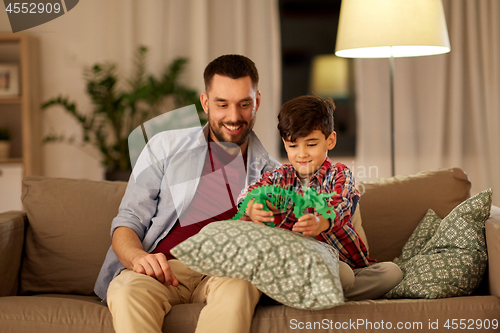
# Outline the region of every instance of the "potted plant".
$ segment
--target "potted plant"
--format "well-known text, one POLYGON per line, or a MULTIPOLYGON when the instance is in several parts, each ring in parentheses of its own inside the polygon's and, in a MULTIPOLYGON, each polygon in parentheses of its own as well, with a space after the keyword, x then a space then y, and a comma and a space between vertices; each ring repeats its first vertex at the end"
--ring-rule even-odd
POLYGON ((6 127, 0 127, 0 159, 7 159, 9 156, 10 147, 11 143, 11 137, 12 137, 10 129, 6 127))
MULTIPOLYGON (((117 66, 113 63, 98 63, 84 69, 84 77, 86 84, 86 91, 91 99, 93 108, 91 113, 84 113, 79 110, 75 102, 61 96, 49 100, 42 104, 42 109, 46 109, 55 105, 60 105, 71 115, 75 118, 82 128, 82 143, 96 146, 102 157, 102 163, 106 168, 106 180, 128 180, 131 170, 131 165, 128 146, 128 135, 137 127, 149 120, 167 111, 188 105, 195 104, 202 124, 206 122, 199 100, 199 96, 196 90, 187 87, 179 82, 179 78, 187 62, 186 58, 177 58, 162 72, 159 79, 147 73, 146 62, 147 48, 141 45, 138 49, 134 58, 134 72, 130 79, 124 84, 125 89, 119 89, 119 77, 117 73, 117 66)), ((76 139, 51 133, 44 138, 44 142, 59 142, 78 143, 76 139)))

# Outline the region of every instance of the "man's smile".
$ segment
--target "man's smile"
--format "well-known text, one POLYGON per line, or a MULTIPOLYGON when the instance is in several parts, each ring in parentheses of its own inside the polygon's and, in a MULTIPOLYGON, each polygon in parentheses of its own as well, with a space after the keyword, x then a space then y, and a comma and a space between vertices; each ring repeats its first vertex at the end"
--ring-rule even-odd
POLYGON ((234 125, 223 124, 225 125, 223 125, 227 131, 228 132, 231 134, 238 134, 241 130, 243 126, 242 124, 236 126, 234 125))

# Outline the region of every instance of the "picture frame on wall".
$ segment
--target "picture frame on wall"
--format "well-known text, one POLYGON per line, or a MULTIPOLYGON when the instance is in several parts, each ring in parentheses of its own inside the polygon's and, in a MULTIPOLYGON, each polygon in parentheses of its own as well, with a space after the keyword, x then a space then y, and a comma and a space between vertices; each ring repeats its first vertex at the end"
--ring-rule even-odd
POLYGON ((5 63, 0 63, 0 98, 10 98, 19 96, 19 68, 17 64, 5 63))

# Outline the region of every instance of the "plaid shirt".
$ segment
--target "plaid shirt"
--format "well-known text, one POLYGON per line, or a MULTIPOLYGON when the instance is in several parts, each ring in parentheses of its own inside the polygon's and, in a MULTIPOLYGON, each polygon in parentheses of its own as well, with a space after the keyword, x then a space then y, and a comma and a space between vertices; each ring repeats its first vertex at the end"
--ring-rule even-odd
MULTIPOLYGON (((330 227, 319 235, 317 239, 331 245, 339 251, 339 259, 354 268, 359 268, 368 266, 377 261, 367 257, 367 248, 353 228, 351 217, 359 198, 359 193, 356 189, 354 178, 349 168, 339 162, 333 166, 328 156, 322 165, 310 179, 309 186, 319 193, 337 193, 327 200, 327 205, 334 208, 336 215, 333 221, 329 217, 330 227)), ((289 189, 293 189, 303 194, 302 184, 292 164, 285 164, 271 172, 266 172, 261 178, 244 189, 238 199, 239 204, 244 198, 248 192, 254 188, 267 185, 275 185, 289 189)), ((282 213, 274 215, 276 226, 291 230, 298 218, 292 212, 292 202, 286 202, 279 207, 282 213)), ((310 213, 314 212, 313 208, 308 208, 310 213)))

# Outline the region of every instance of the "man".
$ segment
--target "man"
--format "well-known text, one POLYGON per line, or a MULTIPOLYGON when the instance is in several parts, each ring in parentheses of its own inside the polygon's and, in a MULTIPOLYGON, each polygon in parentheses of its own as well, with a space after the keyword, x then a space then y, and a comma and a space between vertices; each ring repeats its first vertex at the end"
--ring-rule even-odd
POLYGON ((198 319, 197 332, 248 332, 255 307, 262 293, 252 285, 244 280, 208 277, 193 271, 177 260, 170 253, 171 248, 199 231, 203 226, 214 221, 230 219, 238 211, 235 202, 240 190, 260 177, 262 173, 274 169, 279 163, 270 157, 252 130, 260 103, 261 95, 258 89, 258 74, 254 64, 250 59, 239 55, 225 55, 213 60, 204 71, 205 91, 200 97, 203 108, 208 115, 208 123, 203 130, 195 128, 162 132, 151 139, 141 154, 128 185, 117 216, 112 223, 112 244, 96 283, 95 293, 106 301, 113 316, 113 322, 116 332, 161 332, 164 317, 170 310, 172 305, 194 302, 207 302, 198 319), (230 205, 221 203, 224 198, 229 198, 230 205), (207 215, 206 211, 213 211, 213 215, 207 215))

